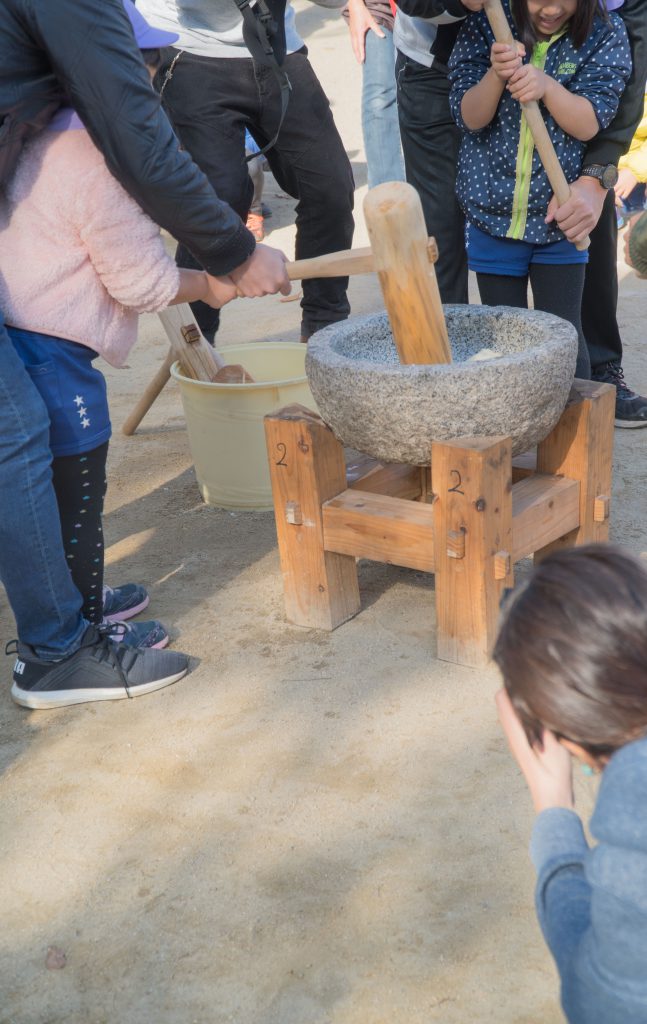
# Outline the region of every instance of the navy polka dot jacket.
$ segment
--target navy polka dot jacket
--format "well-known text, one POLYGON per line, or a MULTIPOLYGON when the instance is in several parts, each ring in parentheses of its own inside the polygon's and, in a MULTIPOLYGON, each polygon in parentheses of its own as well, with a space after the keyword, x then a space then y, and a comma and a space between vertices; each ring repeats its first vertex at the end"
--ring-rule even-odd
MULTIPOLYGON (((552 191, 522 114, 520 104, 504 91, 494 119, 479 131, 470 131, 462 120, 460 109, 464 93, 479 82, 490 66, 490 52, 494 37, 484 12, 468 16, 462 27, 449 62, 451 84, 450 103, 453 117, 463 132, 457 173, 457 195, 469 222, 493 236, 516 238, 537 244, 560 241, 564 236, 554 224, 546 225, 544 219, 552 191)), ((600 127, 606 128, 613 119, 631 70, 631 56, 625 27, 618 15, 610 14, 608 22, 596 16, 591 34, 581 48, 575 50, 566 28, 549 41, 536 43, 530 60, 570 91, 589 100, 593 105, 600 127)), ((540 107, 559 160, 568 181, 573 181, 579 176, 586 144, 565 133, 540 102, 540 107)), ((504 8, 514 36, 519 37, 505 0, 504 8)))

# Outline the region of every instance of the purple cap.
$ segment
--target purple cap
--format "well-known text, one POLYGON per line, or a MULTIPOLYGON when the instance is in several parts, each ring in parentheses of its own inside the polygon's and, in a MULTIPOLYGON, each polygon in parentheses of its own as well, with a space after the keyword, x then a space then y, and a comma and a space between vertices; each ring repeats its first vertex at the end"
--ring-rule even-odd
POLYGON ((149 24, 143 15, 136 7, 132 0, 123 0, 124 7, 131 23, 137 45, 141 49, 155 49, 173 45, 179 38, 178 34, 165 31, 149 24))

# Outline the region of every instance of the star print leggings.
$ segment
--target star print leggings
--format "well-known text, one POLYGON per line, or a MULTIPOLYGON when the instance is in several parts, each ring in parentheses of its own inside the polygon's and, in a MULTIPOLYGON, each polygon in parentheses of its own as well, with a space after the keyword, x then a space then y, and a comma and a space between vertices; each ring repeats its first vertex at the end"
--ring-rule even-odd
POLYGON ((102 520, 103 506, 107 483, 106 478, 106 463, 109 444, 106 442, 95 449, 81 454, 55 457, 52 461, 53 483, 58 505, 65 553, 73 580, 83 599, 82 615, 92 624, 99 624, 102 620, 103 596, 104 543, 102 520))
POLYGON ((105 378, 94 365, 97 353, 88 347, 53 336, 9 326, 6 331, 45 405, 50 423, 53 484, 58 505, 65 556, 74 582, 83 599, 82 615, 95 625, 102 620, 104 547, 102 523, 103 504, 106 487, 106 461, 111 430, 105 378))

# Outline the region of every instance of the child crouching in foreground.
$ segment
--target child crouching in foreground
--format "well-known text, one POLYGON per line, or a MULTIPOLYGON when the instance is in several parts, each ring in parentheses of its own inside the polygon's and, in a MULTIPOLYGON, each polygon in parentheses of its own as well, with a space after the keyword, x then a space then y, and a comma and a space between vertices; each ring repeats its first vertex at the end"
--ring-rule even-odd
POLYGON ((644 1024, 647 1020, 647 566, 615 547, 597 545, 563 551, 544 560, 506 608, 493 656, 503 674, 504 688, 496 695, 500 718, 512 751, 526 779, 538 815, 533 828, 531 854, 538 873, 536 906, 540 924, 560 974, 562 1006, 570 1024, 644 1024), (590 850, 574 806, 571 757, 603 775, 590 829, 598 844, 590 850))

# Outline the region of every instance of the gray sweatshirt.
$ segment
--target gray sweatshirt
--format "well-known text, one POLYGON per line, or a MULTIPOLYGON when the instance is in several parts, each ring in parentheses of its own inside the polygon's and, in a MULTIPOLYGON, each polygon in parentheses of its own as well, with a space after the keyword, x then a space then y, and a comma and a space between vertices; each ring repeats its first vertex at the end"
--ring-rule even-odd
MULTIPOLYGON (((142 13, 151 24, 162 29, 179 34, 178 48, 201 56, 225 58, 243 58, 251 57, 243 39, 243 20, 233 0, 138 0, 138 6, 142 13)), ((288 53, 296 51, 304 45, 295 28, 295 12, 289 1, 285 13, 286 44, 288 53)))
POLYGON ((562 1005, 569 1024, 647 1024, 647 811, 645 797, 647 790, 647 739, 640 739, 616 751, 603 773, 590 831, 599 843, 590 850, 579 817, 573 811, 557 807, 542 811, 535 820, 531 845, 532 858, 538 873, 536 904, 539 920, 560 974, 562 1005))

